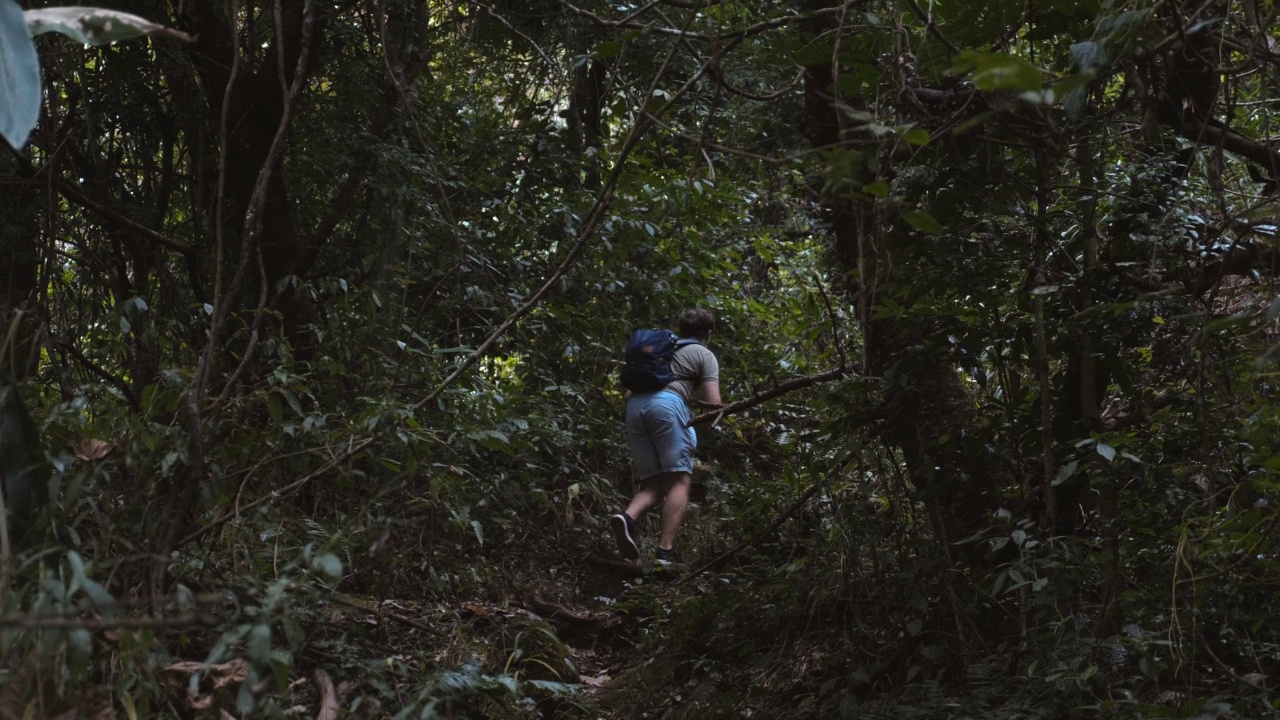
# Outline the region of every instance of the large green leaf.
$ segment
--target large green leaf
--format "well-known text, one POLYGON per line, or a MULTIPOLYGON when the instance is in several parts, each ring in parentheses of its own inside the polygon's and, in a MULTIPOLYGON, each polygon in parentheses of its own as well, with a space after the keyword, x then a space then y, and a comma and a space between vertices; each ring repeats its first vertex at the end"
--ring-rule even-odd
POLYGON ((914 209, 902 212, 902 217, 914 228, 928 234, 937 235, 944 234, 946 231, 945 227, 929 214, 923 210, 914 209))
POLYGON ((960 62, 973 71, 972 81, 976 87, 982 90, 995 90, 1028 91, 1041 89, 1044 83, 1042 71, 1037 67, 1019 58, 1009 55, 972 51, 961 53, 960 62))
POLYGON ((23 12, 13 0, 0 0, 0 135, 14 148, 22 146, 38 120, 41 97, 39 67, 35 47, 27 32, 23 12))
POLYGON ((26 23, 32 36, 48 32, 58 32, 90 45, 100 45, 145 35, 162 35, 190 42, 190 36, 131 14, 99 8, 73 6, 26 11, 26 23))

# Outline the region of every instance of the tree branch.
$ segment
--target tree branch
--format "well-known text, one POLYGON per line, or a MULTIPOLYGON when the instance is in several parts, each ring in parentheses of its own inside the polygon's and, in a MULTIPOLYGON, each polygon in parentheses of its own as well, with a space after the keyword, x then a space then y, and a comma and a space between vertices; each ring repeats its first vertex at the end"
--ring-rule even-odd
POLYGON ((948 50, 953 55, 957 55, 962 52, 951 40, 944 35, 938 27, 934 18, 931 12, 927 12, 914 0, 908 0, 908 5, 913 12, 925 25, 926 30, 935 36, 948 50))
POLYGON ((318 469, 294 482, 272 491, 268 494, 239 508, 238 512, 225 514, 191 533, 174 544, 174 548, 180 547, 201 537, 235 518, 239 518, 241 513, 269 503, 275 500, 286 496, 354 456, 374 441, 371 437, 354 442, 344 451, 331 459, 318 469))
POLYGON ((1262 266, 1266 266, 1275 269, 1267 275, 1275 275, 1280 268, 1280 248, 1254 243, 1249 243, 1234 248, 1221 257, 1202 266, 1196 276, 1186 284, 1185 291, 1194 295, 1200 295, 1216 285, 1223 277, 1247 275, 1262 266))
POLYGON ((1177 131, 1185 138, 1205 145, 1216 146, 1245 158, 1267 169, 1270 178, 1280 178, 1280 152, 1267 144, 1244 135, 1226 126, 1208 122, 1195 125, 1178 127, 1177 131))
POLYGON ((70 341, 58 338, 50 338, 50 343, 70 356, 86 369, 95 375, 119 389, 133 410, 140 409, 140 401, 131 388, 125 380, 112 374, 92 361, 76 348, 70 341))
POLYGON ((611 20, 572 4, 566 0, 558 0, 561 6, 603 27, 637 29, 689 39, 714 41, 718 43, 742 39, 794 23, 804 22, 814 18, 838 14, 854 4, 855 0, 847 0, 839 6, 817 10, 809 13, 782 16, 763 21, 723 34, 711 35, 665 26, 657 26, 631 19, 611 20))
POLYGON ((335 604, 369 614, 382 619, 388 619, 434 636, 442 635, 442 630, 430 626, 408 617, 391 611, 384 610, 380 607, 368 607, 338 596, 330 596, 329 601, 335 604))
POLYGON ((633 562, 612 557, 607 557, 594 553, 587 556, 587 565, 630 577, 638 578, 643 577, 650 580, 658 581, 675 579, 675 571, 669 567, 653 563, 645 563, 633 562))
POLYGON ((695 416, 686 426, 690 427, 713 421, 717 421, 727 415, 734 414, 761 404, 776 397, 820 383, 838 379, 846 375, 848 370, 844 367, 840 367, 817 374, 791 379, 754 395, 748 398, 725 405, 715 410, 695 416))
MULTIPOLYGON (((99 216, 113 225, 135 233, 157 244, 188 256, 195 251, 192 246, 169 237, 117 212, 106 204, 90 197, 73 183, 61 177, 54 177, 54 185, 59 193, 70 201, 99 216)), ((47 166, 37 167, 14 150, 13 156, 34 179, 51 174, 51 169, 47 166)))

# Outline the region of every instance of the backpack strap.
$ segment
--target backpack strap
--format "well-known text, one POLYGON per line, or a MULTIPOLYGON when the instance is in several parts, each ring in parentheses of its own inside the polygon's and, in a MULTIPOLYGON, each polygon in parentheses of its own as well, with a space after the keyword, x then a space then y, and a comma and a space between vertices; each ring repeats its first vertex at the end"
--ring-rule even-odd
MULTIPOLYGON (((693 338, 681 338, 677 340, 673 353, 683 347, 691 345, 702 345, 701 341, 693 338)), ((688 377, 673 377, 673 382, 678 381, 696 382, 696 378, 688 377)))

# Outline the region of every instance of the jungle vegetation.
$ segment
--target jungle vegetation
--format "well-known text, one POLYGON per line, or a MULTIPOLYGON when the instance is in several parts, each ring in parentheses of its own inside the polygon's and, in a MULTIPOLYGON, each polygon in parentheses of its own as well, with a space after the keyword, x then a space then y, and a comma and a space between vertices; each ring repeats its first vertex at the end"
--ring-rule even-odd
MULTIPOLYGON (((0 562, 0 717, 729 718, 1276 718, 1280 663, 1280 314, 1277 185, 1280 181, 1280 32, 1272 0, 106 0, 98 3, 178 31, 94 46, 54 33, 37 35, 40 111, 34 131, 0 153, 0 461, 5 509, 0 562), (683 308, 711 308, 726 400, 765 400, 702 418, 694 507, 681 539, 688 566, 623 574, 587 561, 609 552, 604 520, 631 491, 616 369, 632 328, 670 326, 683 308)), ((6 53, 22 17, 14 0, 0 0, 6 53)))

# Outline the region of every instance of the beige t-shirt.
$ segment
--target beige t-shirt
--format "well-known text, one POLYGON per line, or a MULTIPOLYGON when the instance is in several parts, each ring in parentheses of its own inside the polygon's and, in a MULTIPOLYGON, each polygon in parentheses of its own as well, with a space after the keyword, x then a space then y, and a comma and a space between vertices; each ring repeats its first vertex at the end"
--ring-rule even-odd
POLYGON ((670 363, 672 374, 681 379, 671 382, 666 388, 678 393, 686 402, 691 401, 694 393, 702 382, 713 381, 718 383, 719 379, 718 359, 705 345, 691 343, 677 348, 670 363))

